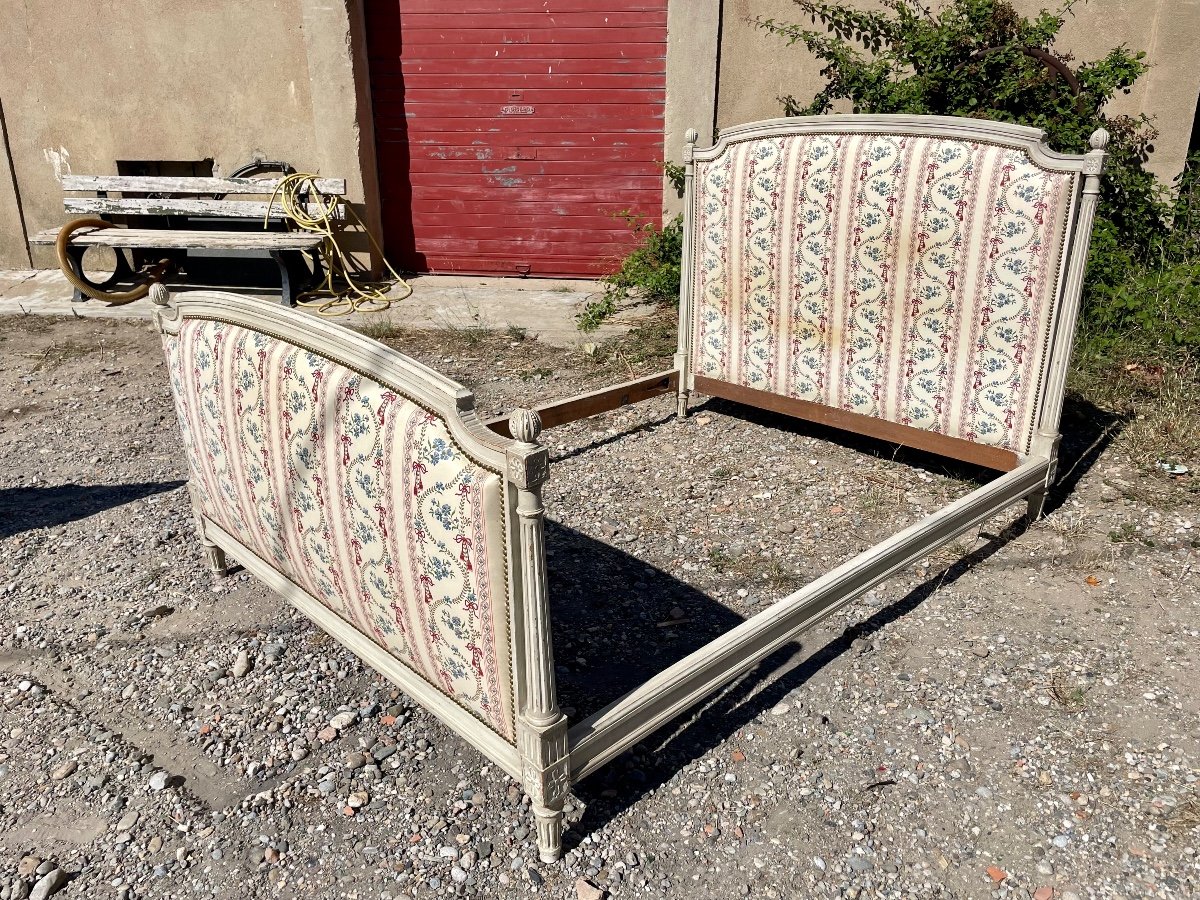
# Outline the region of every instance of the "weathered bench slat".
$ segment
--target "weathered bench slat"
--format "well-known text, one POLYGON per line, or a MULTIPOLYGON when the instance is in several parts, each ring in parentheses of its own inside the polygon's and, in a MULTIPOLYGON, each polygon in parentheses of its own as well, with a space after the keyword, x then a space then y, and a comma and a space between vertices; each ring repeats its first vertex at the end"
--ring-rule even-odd
MULTIPOLYGON (((132 248, 180 249, 279 250, 306 250, 319 246, 324 239, 320 234, 304 232, 238 232, 191 230, 166 230, 112 228, 108 229, 82 229, 72 234, 73 245, 132 248)), ((40 232, 30 239, 31 244, 55 244, 59 232, 56 228, 40 232)))
MULTIPOLYGON (((67 175, 62 178, 62 190, 67 191, 114 191, 144 193, 209 194, 254 194, 271 195, 282 179, 277 178, 263 179, 238 178, 228 179, 201 177, 124 176, 109 175, 67 175)), ((314 180, 317 190, 328 195, 343 196, 346 192, 346 179, 318 178, 314 180)))
MULTIPOLYGON (((113 215, 180 215, 249 218, 263 219, 268 213, 270 205, 270 219, 286 219, 284 211, 278 203, 272 205, 264 201, 220 201, 208 199, 122 199, 100 198, 64 198, 64 207, 67 213, 113 215)), ((320 212, 321 206, 310 203, 307 210, 314 215, 320 212)))

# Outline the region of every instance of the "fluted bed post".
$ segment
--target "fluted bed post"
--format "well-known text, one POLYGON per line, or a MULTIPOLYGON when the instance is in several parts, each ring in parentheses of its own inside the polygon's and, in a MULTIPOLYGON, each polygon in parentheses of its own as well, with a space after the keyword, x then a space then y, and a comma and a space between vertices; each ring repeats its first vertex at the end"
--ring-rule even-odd
POLYGON ((677 415, 681 418, 687 415, 688 409, 692 319, 692 278, 693 274, 692 251, 694 240, 693 198, 694 194, 694 152, 698 134, 695 129, 688 129, 685 136, 684 159, 684 199, 681 279, 678 312, 678 341, 674 364, 679 373, 677 401, 677 415))
POLYGON ((521 703, 517 724, 518 751, 521 761, 523 787, 532 800, 540 858, 546 863, 559 860, 562 850, 562 810, 570 784, 570 772, 566 720, 558 706, 547 582, 543 508, 540 491, 548 473, 548 454, 537 442, 542 423, 536 411, 518 408, 509 418, 510 435, 522 444, 509 452, 509 479, 517 487, 520 542, 521 598, 520 634, 516 643, 520 654, 521 703))
POLYGON ((1060 433, 1060 423, 1069 363, 1081 299, 1089 248, 1107 154, 1106 150, 1110 137, 1105 129, 1099 128, 1091 135, 1089 141, 1090 150, 1084 157, 1082 172, 1084 179, 1058 313, 1058 318, 1037 429, 1031 449, 1034 456, 1049 457, 1051 464, 1043 490, 1029 496, 1027 503, 1028 518, 1032 521, 1041 517, 1048 489, 1055 481, 1060 433))

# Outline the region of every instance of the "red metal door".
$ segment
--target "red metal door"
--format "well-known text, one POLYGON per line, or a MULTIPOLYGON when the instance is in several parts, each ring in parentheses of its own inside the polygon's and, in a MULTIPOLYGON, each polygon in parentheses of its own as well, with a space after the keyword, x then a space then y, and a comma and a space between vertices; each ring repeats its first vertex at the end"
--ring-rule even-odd
POLYGON ((635 242, 621 213, 627 211, 655 219, 661 214, 667 0, 366 0, 370 70, 386 250, 392 262, 414 271, 513 275, 584 276, 608 273, 635 242))

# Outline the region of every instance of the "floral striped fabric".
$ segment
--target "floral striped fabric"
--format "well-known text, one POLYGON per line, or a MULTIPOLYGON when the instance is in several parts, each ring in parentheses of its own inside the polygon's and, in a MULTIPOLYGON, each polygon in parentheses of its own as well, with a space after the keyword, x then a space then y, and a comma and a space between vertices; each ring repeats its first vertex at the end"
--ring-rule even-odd
POLYGON ((747 139, 695 167, 694 322, 692 372, 1025 454, 1029 450, 1052 326, 1069 215, 1076 193, 1075 175, 1042 171, 1023 151, 967 141, 903 136, 826 133, 747 139))
POLYGON ((511 742, 514 736, 502 479, 476 464, 456 445, 444 421, 394 391, 311 352, 252 330, 211 321, 188 319, 177 337, 163 337, 195 496, 204 514, 292 581, 511 742))

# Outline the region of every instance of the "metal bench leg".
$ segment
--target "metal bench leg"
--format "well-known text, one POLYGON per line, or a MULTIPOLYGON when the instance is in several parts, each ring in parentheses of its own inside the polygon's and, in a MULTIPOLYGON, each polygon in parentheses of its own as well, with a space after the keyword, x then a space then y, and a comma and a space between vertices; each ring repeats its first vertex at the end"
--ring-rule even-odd
MULTIPOLYGON (((135 273, 126 260, 124 253, 120 250, 114 248, 115 265, 112 274, 103 282, 95 286, 100 290, 110 290, 121 281, 132 280, 135 273)), ((72 244, 67 247, 67 255, 71 265, 73 273, 82 280, 89 281, 84 274, 82 261, 88 246, 76 245, 72 244)), ((90 298, 78 288, 73 286, 72 302, 84 302, 90 298)))
MULTIPOLYGON (((82 264, 82 258, 87 248, 80 246, 69 245, 66 252, 74 274, 81 279, 84 277, 82 264)), ((81 290, 77 287, 73 287, 71 300, 74 302, 84 302, 91 298, 83 294, 81 290)))
POLYGON ((290 307, 296 307, 293 278, 297 275, 293 265, 300 260, 294 258, 300 256, 296 251, 270 250, 269 255, 276 263, 280 270, 281 286, 281 304, 290 307))

